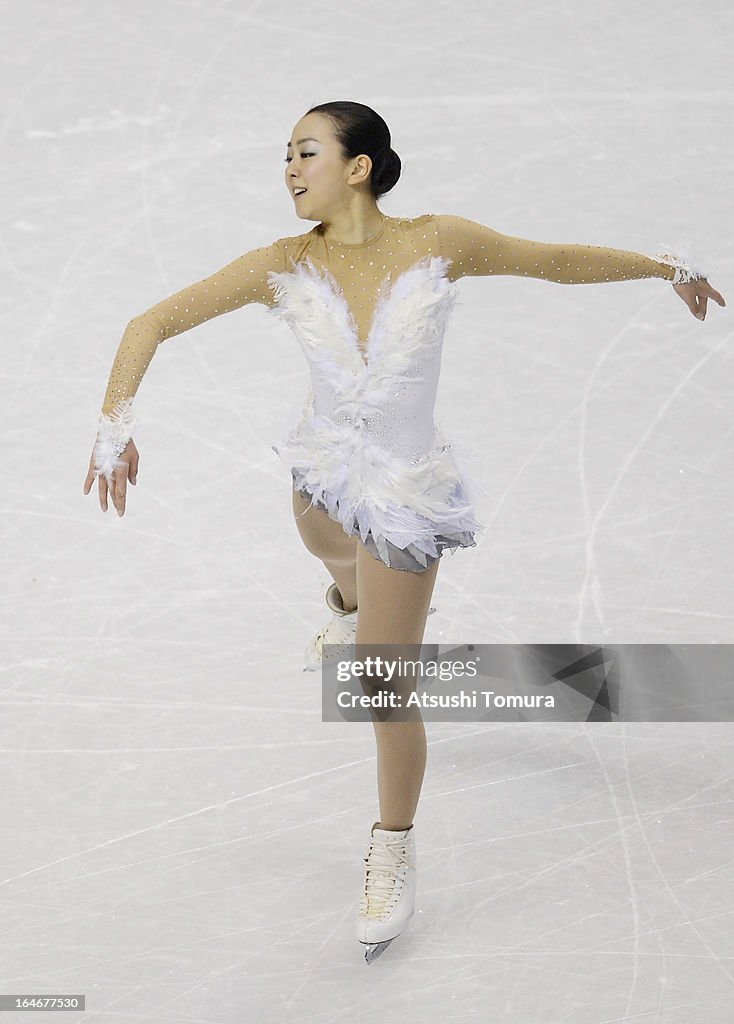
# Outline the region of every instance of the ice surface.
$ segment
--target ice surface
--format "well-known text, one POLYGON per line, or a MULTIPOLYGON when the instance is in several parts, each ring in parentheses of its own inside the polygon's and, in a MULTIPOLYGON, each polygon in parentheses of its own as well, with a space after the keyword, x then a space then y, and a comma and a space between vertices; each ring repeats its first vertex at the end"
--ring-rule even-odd
MULTIPOLYGON (((49 3, 16 4, 4 17, 2 454, 3 458, 0 762, 2 993, 87 993, 86 1022, 491 1022, 495 1024, 730 1024, 734 1010, 731 724, 433 725, 428 730, 428 766, 416 819, 418 895, 411 925, 368 970, 353 932, 364 845, 377 812, 374 733, 370 725, 322 723, 318 676, 301 672, 304 644, 329 617, 322 595, 331 578, 301 543, 291 511, 290 478, 269 447, 305 386, 305 367, 289 330, 251 305, 161 345, 138 393, 140 472, 122 520, 81 492, 107 377, 123 329, 133 315, 247 250, 314 226, 296 217, 283 177, 286 140, 308 107, 331 99, 357 99, 387 119, 404 175, 381 205, 388 214, 457 213, 516 236, 654 251, 657 243, 688 235, 719 269, 710 279, 732 306, 732 6, 721 0, 702 6, 665 3, 369 3, 49 3)), ((446 340, 438 411, 449 435, 483 446, 484 537, 440 566, 426 641, 730 643, 733 630, 731 314, 712 303, 700 324, 662 279, 573 287, 505 277, 466 279, 446 340)))

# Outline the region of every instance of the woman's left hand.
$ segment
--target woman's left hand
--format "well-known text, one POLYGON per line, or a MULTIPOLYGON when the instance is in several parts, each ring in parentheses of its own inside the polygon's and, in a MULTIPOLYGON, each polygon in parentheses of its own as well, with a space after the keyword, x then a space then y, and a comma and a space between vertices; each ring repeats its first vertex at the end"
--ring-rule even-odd
POLYGON ((717 291, 713 289, 704 277, 695 281, 673 285, 675 291, 686 304, 697 319, 704 320, 706 312, 708 298, 714 299, 721 307, 726 305, 722 295, 717 291))

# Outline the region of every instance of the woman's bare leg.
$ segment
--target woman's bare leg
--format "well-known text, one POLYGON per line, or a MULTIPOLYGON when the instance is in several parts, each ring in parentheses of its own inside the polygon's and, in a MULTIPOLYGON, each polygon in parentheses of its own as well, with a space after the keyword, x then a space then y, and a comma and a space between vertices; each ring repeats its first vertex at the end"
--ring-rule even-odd
MULTIPOLYGON (((439 563, 421 573, 392 569, 373 556, 356 537, 351 537, 324 510, 313 507, 293 488, 293 510, 298 530, 307 549, 322 561, 338 587, 347 610, 359 609, 355 644, 378 644, 403 645, 403 656, 410 658, 419 655, 439 563)), ((423 719, 418 709, 410 709, 409 721, 373 721, 377 744, 377 775, 381 828, 400 830, 412 825, 419 798, 426 766, 427 746, 423 719)), ((415 679, 406 678, 398 683, 402 693, 415 689, 415 679)), ((402 652, 396 647, 392 647, 386 655, 394 657, 402 652)))
MULTIPOLYGON (((360 645, 391 645, 384 657, 418 660, 429 608, 440 560, 421 573, 392 569, 376 558, 358 541, 356 569, 359 611, 355 644, 355 656, 360 659, 360 645)), ((404 830, 412 825, 419 798, 426 766, 427 748, 424 724, 419 708, 409 708, 402 721, 380 721, 372 716, 377 743, 377 777, 380 812, 380 827, 391 830, 404 830)), ((416 682, 412 672, 392 685, 404 696, 416 689, 416 682)), ((374 654, 376 649, 366 649, 364 654, 374 654)))
POLYGON ((297 527, 306 548, 322 561, 337 585, 347 612, 353 611, 357 606, 356 556, 359 541, 357 537, 350 537, 339 523, 331 519, 326 511, 313 507, 309 507, 309 502, 293 488, 293 509, 297 527))

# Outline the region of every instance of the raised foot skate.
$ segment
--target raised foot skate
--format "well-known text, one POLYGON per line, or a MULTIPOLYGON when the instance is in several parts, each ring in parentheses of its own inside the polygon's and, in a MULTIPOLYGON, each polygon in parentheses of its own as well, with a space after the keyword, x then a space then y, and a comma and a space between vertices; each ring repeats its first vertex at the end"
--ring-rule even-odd
POLYGON ((332 620, 319 631, 315 637, 307 646, 304 653, 304 671, 316 671, 325 662, 323 648, 324 643, 332 645, 330 660, 353 656, 353 647, 356 638, 357 620, 357 611, 345 612, 340 592, 334 582, 327 589, 325 596, 326 603, 332 613, 332 620))
MULTIPOLYGON (((332 614, 332 618, 307 645, 304 654, 304 672, 313 672, 321 668, 324 662, 323 644, 332 645, 329 660, 344 659, 354 656, 354 645, 356 640, 357 618, 357 610, 348 613, 344 611, 341 595, 336 584, 332 583, 326 590, 325 601, 332 614)), ((435 613, 436 608, 431 605, 428 615, 435 613)))

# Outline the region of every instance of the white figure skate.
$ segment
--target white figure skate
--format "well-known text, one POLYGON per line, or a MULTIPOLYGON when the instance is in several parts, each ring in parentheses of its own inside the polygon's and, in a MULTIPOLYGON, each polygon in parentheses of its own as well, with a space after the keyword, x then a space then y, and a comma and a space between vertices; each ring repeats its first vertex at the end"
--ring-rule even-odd
POLYGON ((341 595, 335 582, 327 588, 325 595, 326 602, 333 614, 330 622, 318 632, 316 636, 307 646, 304 654, 305 664, 304 671, 314 671, 321 667, 323 660, 323 643, 339 645, 331 650, 329 660, 348 657, 353 653, 352 648, 355 642, 357 623, 357 609, 349 613, 345 612, 341 595))
POLYGON ((372 826, 370 842, 365 857, 365 881, 356 923, 356 937, 365 947, 365 960, 368 964, 381 955, 394 939, 403 931, 413 914, 416 888, 416 859, 414 825, 403 831, 390 831, 379 828, 376 821, 372 826))
MULTIPOLYGON (((327 605, 333 614, 329 623, 320 630, 312 641, 307 645, 304 655, 305 664, 304 671, 316 671, 323 663, 323 643, 336 645, 331 651, 328 661, 349 657, 353 652, 353 646, 356 639, 357 617, 357 609, 349 613, 345 612, 341 595, 335 582, 326 589, 325 598, 327 605)), ((429 607, 429 615, 436 611, 435 607, 429 607)))

